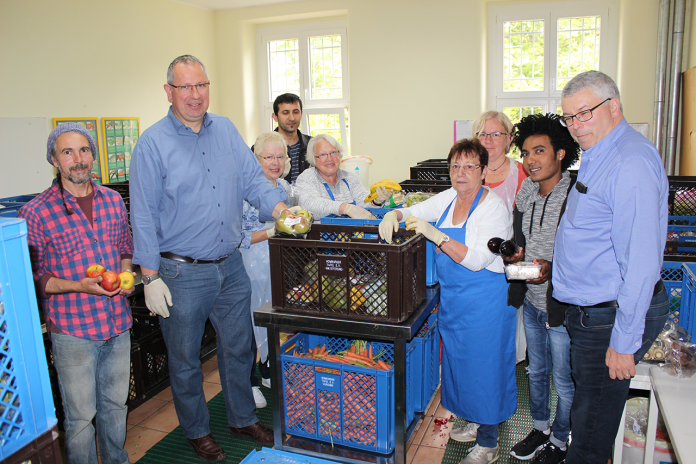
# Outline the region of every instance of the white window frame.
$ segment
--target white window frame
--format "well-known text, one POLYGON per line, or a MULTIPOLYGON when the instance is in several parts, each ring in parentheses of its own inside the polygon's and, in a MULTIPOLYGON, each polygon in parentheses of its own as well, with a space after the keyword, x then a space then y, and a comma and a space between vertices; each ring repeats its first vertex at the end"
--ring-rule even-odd
POLYGON ((345 109, 349 107, 349 78, 348 55, 347 24, 345 20, 314 22, 292 25, 257 28, 256 34, 257 42, 256 46, 257 56, 258 94, 260 105, 260 128, 262 132, 274 129, 275 125, 272 118, 273 114, 273 102, 271 98, 268 47, 269 41, 297 38, 299 45, 300 88, 300 96, 303 106, 303 114, 300 126, 303 133, 309 133, 309 125, 308 114, 340 114, 342 140, 347 141, 347 136, 345 120, 345 109), (310 94, 311 90, 309 52, 309 37, 335 35, 341 35, 342 79, 343 97, 336 99, 312 99, 310 94))
POLYGON ((557 51, 557 19, 567 17, 600 16, 601 20, 599 70, 616 80, 618 53, 618 26, 619 0, 573 0, 552 2, 489 6, 489 21, 488 96, 488 106, 502 112, 504 107, 523 106, 543 106, 545 112, 556 113, 556 107, 560 105, 561 91, 555 90, 557 51), (525 21, 528 20, 545 20, 544 55, 544 91, 526 91, 504 92, 503 41, 503 24, 507 21, 525 21))

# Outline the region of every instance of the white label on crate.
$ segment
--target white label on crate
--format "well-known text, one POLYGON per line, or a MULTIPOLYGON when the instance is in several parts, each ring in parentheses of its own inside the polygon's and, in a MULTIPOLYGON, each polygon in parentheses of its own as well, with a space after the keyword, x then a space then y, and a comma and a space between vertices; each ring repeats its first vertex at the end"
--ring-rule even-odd
POLYGON ((320 275, 328 275, 344 277, 348 276, 348 266, 347 257, 344 255, 319 255, 320 275))
POLYGON ((321 377, 322 385, 322 386, 326 387, 331 388, 333 387, 335 383, 335 379, 333 378, 325 377, 321 377))
POLYGON ((341 260, 335 260, 327 259, 326 262, 326 270, 331 271, 342 272, 343 270, 343 264, 341 260))

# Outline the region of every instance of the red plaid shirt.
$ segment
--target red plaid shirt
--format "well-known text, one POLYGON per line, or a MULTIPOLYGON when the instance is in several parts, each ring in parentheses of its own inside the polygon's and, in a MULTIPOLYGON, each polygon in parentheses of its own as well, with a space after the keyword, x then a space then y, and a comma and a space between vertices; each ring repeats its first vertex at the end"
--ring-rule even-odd
MULTIPOLYGON (((72 194, 64 190, 66 205, 74 210, 74 214, 68 216, 62 203, 59 189, 54 179, 53 185, 19 210, 19 216, 27 219, 28 239, 34 278, 37 283, 46 272, 60 279, 79 281, 85 277, 87 268, 96 263, 119 273, 121 269, 121 255, 133 254, 133 243, 128 224, 128 214, 121 196, 113 190, 94 184, 93 221, 91 225, 72 194)), ((126 295, 111 297, 81 293, 51 294, 45 306, 48 318, 60 331, 80 338, 92 340, 107 340, 129 329, 133 323, 126 295)))

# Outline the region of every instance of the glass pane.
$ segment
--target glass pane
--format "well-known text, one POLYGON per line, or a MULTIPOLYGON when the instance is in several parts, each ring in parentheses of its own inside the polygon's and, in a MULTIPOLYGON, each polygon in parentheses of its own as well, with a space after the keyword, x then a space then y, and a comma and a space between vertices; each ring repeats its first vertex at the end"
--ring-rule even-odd
POLYGON ((512 21, 503 23, 503 59, 504 73, 503 90, 508 92, 519 91, 544 91, 544 20, 531 20, 529 21, 512 21))
POLYGON ((274 101, 276 97, 284 93, 294 93, 300 95, 299 53, 299 43, 298 39, 289 39, 285 40, 270 41, 268 45, 269 49, 268 53, 269 61, 270 83, 270 101, 274 101))
POLYGON ((563 18, 558 20, 557 27, 558 33, 557 50, 556 90, 562 90, 566 83, 576 75, 582 72, 599 69, 600 51, 600 16, 593 16, 589 17, 563 18))
POLYGON ((311 93, 311 99, 330 99, 343 97, 342 72, 341 35, 329 35, 331 36, 310 37, 309 41, 310 49, 311 93))
MULTIPOLYGON (((313 137, 321 133, 326 133, 334 137, 344 148, 344 156, 349 154, 349 147, 347 141, 343 141, 341 132, 340 117, 338 113, 323 113, 321 114, 308 114, 309 126, 309 134, 313 137)), ((346 131, 346 135, 349 139, 349 124, 348 109, 345 107, 346 131)))
MULTIPOLYGON (((522 118, 532 114, 543 114, 543 106, 520 106, 518 107, 506 107, 502 110, 510 119, 513 124, 518 123, 522 118)), ((519 161, 520 159, 519 155, 520 153, 519 149, 516 146, 512 145, 509 154, 511 157, 519 161)))

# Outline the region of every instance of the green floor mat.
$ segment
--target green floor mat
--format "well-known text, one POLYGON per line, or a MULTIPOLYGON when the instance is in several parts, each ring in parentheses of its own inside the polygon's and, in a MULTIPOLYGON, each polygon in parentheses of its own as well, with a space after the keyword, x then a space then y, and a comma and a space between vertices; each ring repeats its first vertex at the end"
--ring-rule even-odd
MULTIPOLYGON (((242 438, 232 437, 230 433, 226 415, 223 393, 221 392, 207 403, 210 414, 210 429, 213 436, 226 453, 226 459, 221 463, 239 463, 254 449, 260 450, 264 446, 248 438, 242 438)), ((139 460, 137 464, 186 464, 207 462, 198 457, 191 446, 187 443, 180 426, 179 426, 155 445, 139 460)), ((273 423, 270 394, 270 389, 263 387, 261 389, 268 403, 266 408, 256 410, 256 414, 260 422, 273 429, 273 423)))
MULTIPOLYGON (((499 427, 499 455, 498 464, 519 463, 524 462, 510 456, 509 452, 513 445, 526 437, 533 427, 533 421, 529 408, 529 385, 526 370, 528 364, 525 360, 516 366, 517 392, 518 405, 516 413, 499 427)), ((476 443, 461 443, 450 439, 447 444, 442 464, 458 464, 467 454, 468 450, 473 447, 476 443)), ((552 385, 551 412, 551 423, 555 414, 557 398, 555 390, 552 385)), ((468 421, 457 418, 452 426, 452 429, 464 426, 468 421)))

